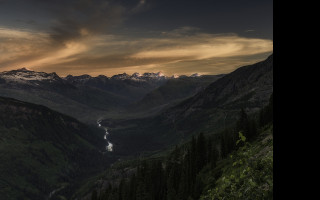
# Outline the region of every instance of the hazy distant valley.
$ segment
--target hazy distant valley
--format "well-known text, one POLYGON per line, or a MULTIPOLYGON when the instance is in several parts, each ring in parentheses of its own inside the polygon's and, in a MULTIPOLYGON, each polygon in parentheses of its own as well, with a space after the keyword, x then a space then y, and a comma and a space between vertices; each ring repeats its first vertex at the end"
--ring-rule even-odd
POLYGON ((46 106, 60 112, 74 117, 84 122, 94 123, 98 117, 111 116, 115 116, 132 113, 136 117, 136 112, 149 113, 154 113, 164 106, 168 106, 176 101, 190 97, 211 83, 224 75, 209 75, 199 76, 195 74, 194 76, 167 77, 160 73, 146 73, 142 75, 135 73, 130 76, 127 74, 121 74, 110 77, 102 75, 96 77, 92 77, 88 75, 60 77, 54 73, 34 72, 24 68, 0 73, 0 88, 1 96, 9 97, 46 106))
MULTIPOLYGON (((200 132, 207 137, 212 137, 213 145, 223 160, 220 133, 230 127, 236 126, 239 119, 239 113, 243 108, 250 119, 259 119, 259 111, 262 118, 268 115, 264 113, 263 108, 270 112, 270 97, 273 92, 273 54, 265 60, 252 65, 241 67, 229 74, 213 75, 201 75, 195 74, 191 76, 168 77, 160 73, 131 74, 121 74, 109 77, 103 75, 92 77, 88 75, 59 77, 56 73, 35 72, 24 68, 0 73, 0 196, 7 200, 20 199, 94 199, 95 195, 101 199, 125 199, 126 191, 120 191, 125 196, 119 197, 120 178, 124 180, 124 186, 132 174, 139 173, 138 160, 159 160, 164 163, 163 158, 170 154, 174 146, 188 146, 193 136, 198 136, 200 132), (113 189, 109 191, 107 186, 111 181, 113 189), (114 192, 118 192, 116 197, 114 192)), ((271 137, 270 120, 258 129, 264 137, 271 137)), ((255 144, 263 144, 271 146, 259 136, 260 140, 250 140, 255 144)), ((176 187, 176 199, 187 199, 187 197, 178 195, 178 190, 185 191, 176 187)), ((202 164, 197 173, 207 164, 211 162, 210 158, 202 164)), ((198 198, 201 193, 195 192, 189 198, 198 198)), ((170 199, 162 192, 158 191, 162 199, 170 199)), ((203 190, 208 190, 203 186, 199 187, 203 190)), ((136 199, 154 199, 148 197, 136 199)), ((231 142, 235 142, 234 134, 231 142)), ((241 153, 247 150, 240 149, 241 153)))

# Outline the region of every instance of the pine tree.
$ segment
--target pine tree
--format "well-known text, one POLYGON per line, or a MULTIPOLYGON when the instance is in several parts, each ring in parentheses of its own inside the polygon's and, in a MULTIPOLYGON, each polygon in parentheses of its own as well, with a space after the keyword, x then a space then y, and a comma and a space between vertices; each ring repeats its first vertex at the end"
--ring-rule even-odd
POLYGON ((237 122, 236 129, 236 135, 238 135, 238 131, 239 132, 241 131, 247 138, 248 136, 249 128, 250 124, 249 126, 249 121, 248 116, 244 109, 242 108, 240 112, 240 114, 239 118, 237 122))
POLYGON ((209 141, 207 143, 207 158, 206 156, 207 163, 210 163, 212 160, 212 150, 213 146, 212 148, 212 143, 213 142, 209 141))
POLYGON ((92 191, 91 200, 98 200, 98 195, 96 190, 95 189, 92 191))
POLYGON ((201 132, 198 137, 197 139, 196 152, 196 164, 197 164, 196 168, 196 172, 199 172, 203 167, 206 163, 206 142, 203 133, 201 132))
POLYGON ((136 200, 136 184, 137 186, 136 176, 134 173, 131 177, 130 181, 129 192, 129 196, 131 200, 136 200))
POLYGON ((118 196, 119 196, 118 200, 125 200, 123 199, 124 193, 124 186, 125 182, 124 184, 124 179, 121 179, 118 189, 118 196))
POLYGON ((147 165, 146 161, 142 161, 142 163, 138 166, 137 175, 137 181, 136 198, 140 200, 148 200, 148 194, 146 182, 146 176, 145 176, 148 169, 147 170, 147 165))
POLYGON ((167 195, 166 195, 168 200, 176 200, 177 198, 177 194, 174 186, 176 185, 174 185, 175 179, 175 173, 174 168, 172 168, 169 174, 167 186, 168 186, 167 191, 167 195))
POLYGON ((259 127, 262 127, 268 124, 273 122, 273 92, 270 97, 268 105, 262 109, 261 110, 259 114, 259 127))
POLYGON ((186 155, 186 158, 184 160, 180 170, 181 172, 180 181, 178 192, 179 199, 186 199, 188 195, 189 191, 189 180, 188 167, 189 155, 186 155))
POLYGON ((220 144, 221 148, 221 158, 225 158, 227 155, 229 151, 226 139, 226 136, 227 132, 225 131, 223 132, 222 132, 221 136, 221 140, 220 144))

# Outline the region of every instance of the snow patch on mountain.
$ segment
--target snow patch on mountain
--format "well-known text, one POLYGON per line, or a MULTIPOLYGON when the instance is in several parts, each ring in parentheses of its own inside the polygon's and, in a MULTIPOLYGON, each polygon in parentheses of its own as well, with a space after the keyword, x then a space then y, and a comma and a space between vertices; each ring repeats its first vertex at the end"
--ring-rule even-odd
POLYGON ((180 77, 180 76, 175 74, 174 75, 173 74, 171 78, 175 78, 173 79, 178 78, 180 77))
MULTIPOLYGON (((148 72, 141 74, 136 72, 131 75, 124 73, 112 76, 113 77, 108 77, 104 75, 100 75, 96 77, 93 77, 87 74, 76 76, 69 75, 65 77, 61 78, 54 72, 52 73, 38 72, 25 68, 15 70, 2 72, 0 74, 0 79, 4 79, 6 83, 13 82, 32 84, 36 84, 40 81, 46 81, 51 82, 59 80, 65 80, 72 83, 86 83, 86 82, 94 79, 103 81, 104 82, 108 80, 118 80, 122 81, 125 80, 129 80, 138 82, 159 81, 163 81, 168 79, 172 79, 184 77, 184 75, 177 75, 175 74, 170 77, 167 76, 161 72, 153 73, 155 72, 148 72)), ((195 73, 188 77, 198 77, 202 76, 198 73, 195 73)))
POLYGON ((53 72, 53 73, 38 72, 32 71, 26 68, 21 68, 21 69, 9 71, 1 72, 0 74, 0 78, 4 79, 7 82, 12 82, 27 83, 35 81, 40 81, 47 80, 50 82, 57 80, 61 79, 60 78, 57 74, 53 72))
POLYGON ((189 77, 198 77, 202 76, 198 73, 194 73, 196 74, 193 74, 189 77))
POLYGON ((111 77, 111 79, 122 80, 130 79, 130 75, 126 74, 128 73, 123 73, 121 74, 115 75, 111 77))

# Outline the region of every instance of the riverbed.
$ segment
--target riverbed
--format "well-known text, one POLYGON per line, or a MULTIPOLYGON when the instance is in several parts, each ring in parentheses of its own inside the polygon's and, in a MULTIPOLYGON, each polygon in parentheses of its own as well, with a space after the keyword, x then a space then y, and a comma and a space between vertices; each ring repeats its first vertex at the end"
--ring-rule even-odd
POLYGON ((113 144, 109 141, 107 135, 108 137, 109 133, 107 127, 102 126, 101 124, 101 120, 98 120, 97 123, 99 128, 103 128, 105 130, 105 134, 103 138, 105 141, 106 139, 107 144, 106 147, 106 151, 112 152, 113 150, 113 144))

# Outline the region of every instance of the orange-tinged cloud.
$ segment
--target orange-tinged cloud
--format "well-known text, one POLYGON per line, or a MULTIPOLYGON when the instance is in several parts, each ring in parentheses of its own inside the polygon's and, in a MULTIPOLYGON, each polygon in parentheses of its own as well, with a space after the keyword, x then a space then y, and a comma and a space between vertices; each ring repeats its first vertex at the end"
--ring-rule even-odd
POLYGON ((195 41, 201 44, 188 44, 181 46, 165 47, 167 48, 139 52, 131 56, 137 58, 166 58, 170 57, 175 58, 183 58, 191 60, 196 59, 206 59, 216 57, 226 57, 248 55, 263 53, 267 52, 271 52, 273 48, 273 42, 269 40, 257 39, 242 38, 234 36, 219 36, 216 38, 205 38, 201 41, 195 41))
POLYGON ((242 37, 232 34, 221 34, 217 35, 200 33, 186 36, 176 31, 158 37, 150 38, 133 38, 128 36, 106 35, 91 35, 89 31, 84 28, 80 29, 80 33, 81 37, 74 40, 65 41, 64 45, 54 45, 48 33, 38 33, 26 30, 17 30, 0 27, 0 71, 15 69, 18 67, 26 67, 40 71, 52 72, 54 71, 61 75, 73 74, 77 75, 84 74, 98 75, 103 74, 111 75, 125 72, 129 73, 138 72, 142 73, 147 72, 164 71, 167 75, 178 74, 189 74, 193 72, 198 72, 204 74, 208 74, 227 73, 244 64, 252 63, 264 58, 273 52, 273 42, 267 39, 247 38, 242 37))

